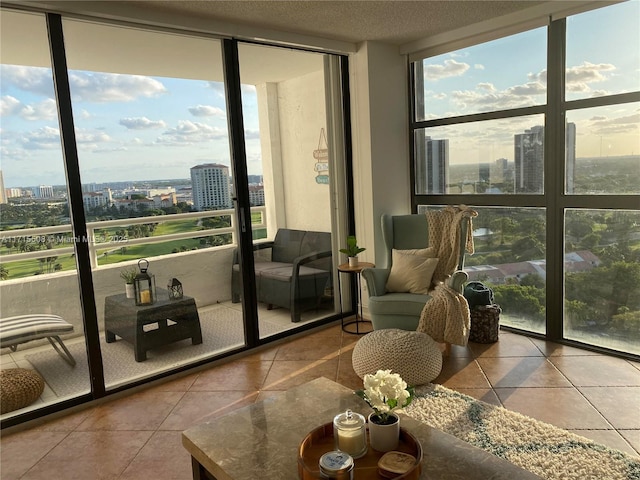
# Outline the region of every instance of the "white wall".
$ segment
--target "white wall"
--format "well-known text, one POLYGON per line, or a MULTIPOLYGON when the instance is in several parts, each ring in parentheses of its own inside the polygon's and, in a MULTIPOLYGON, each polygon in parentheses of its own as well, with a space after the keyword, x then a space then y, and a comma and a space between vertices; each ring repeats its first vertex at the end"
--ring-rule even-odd
POLYGON ((380 218, 383 213, 401 214, 410 212, 410 172, 409 167, 407 65, 406 56, 400 54, 397 47, 377 42, 362 43, 357 53, 350 56, 350 62, 354 164, 354 186, 356 229, 359 244, 367 249, 361 256, 363 260, 381 265, 384 259, 380 218))
POLYGON ((281 140, 283 185, 284 191, 279 199, 285 206, 286 225, 278 226, 298 229, 331 232, 330 190, 329 185, 316 183, 317 172, 313 169, 317 161, 312 154, 318 146, 321 129, 326 127, 324 72, 320 70, 316 72, 278 83, 278 100, 281 140))

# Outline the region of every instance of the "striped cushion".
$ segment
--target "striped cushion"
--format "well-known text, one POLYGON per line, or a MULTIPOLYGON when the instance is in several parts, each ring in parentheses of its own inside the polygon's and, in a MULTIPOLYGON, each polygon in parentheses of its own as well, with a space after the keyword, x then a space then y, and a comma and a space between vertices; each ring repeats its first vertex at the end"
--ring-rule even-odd
POLYGON ((3 318, 0 319, 0 348, 4 348, 33 340, 59 335, 72 332, 74 328, 73 325, 67 322, 61 317, 56 315, 42 314, 32 314, 3 318))

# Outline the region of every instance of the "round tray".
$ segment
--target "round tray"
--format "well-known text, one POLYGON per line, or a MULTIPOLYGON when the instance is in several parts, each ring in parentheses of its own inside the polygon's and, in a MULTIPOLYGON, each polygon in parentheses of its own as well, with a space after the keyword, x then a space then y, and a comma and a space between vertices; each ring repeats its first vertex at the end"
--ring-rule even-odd
MULTIPOLYGON (((316 428, 307 435, 300 444, 298 456, 298 468, 299 478, 303 480, 312 480, 321 479, 319 468, 319 459, 324 453, 334 450, 333 423, 331 422, 316 428)), ((407 453, 415 457, 416 461, 412 468, 404 474, 394 477, 394 479, 411 480, 418 480, 421 472, 422 448, 418 440, 411 433, 400 427, 400 443, 396 451, 407 453)), ((377 466, 379 459, 385 454, 370 448, 369 439, 367 434, 368 451, 364 456, 354 460, 353 480, 360 480, 374 479, 379 480, 387 480, 387 478, 380 475, 377 466)))

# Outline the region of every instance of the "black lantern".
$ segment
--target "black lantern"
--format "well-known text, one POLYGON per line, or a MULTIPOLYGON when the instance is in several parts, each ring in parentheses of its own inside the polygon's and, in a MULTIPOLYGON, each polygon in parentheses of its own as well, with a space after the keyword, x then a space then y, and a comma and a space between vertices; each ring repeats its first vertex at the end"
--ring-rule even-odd
POLYGON ((171 300, 177 300, 183 298, 183 288, 181 282, 176 278, 171 278, 168 283, 167 288, 170 301, 171 300))
POLYGON ((150 305, 153 304, 156 298, 155 283, 155 278, 153 274, 148 273, 149 262, 145 259, 141 259, 138 263, 141 272, 135 275, 134 281, 135 301, 138 306, 150 305))

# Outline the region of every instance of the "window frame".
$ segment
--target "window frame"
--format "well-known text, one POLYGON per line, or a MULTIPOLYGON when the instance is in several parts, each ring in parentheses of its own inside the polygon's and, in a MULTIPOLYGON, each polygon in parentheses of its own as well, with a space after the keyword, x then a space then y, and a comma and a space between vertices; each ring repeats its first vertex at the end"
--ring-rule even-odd
MULTIPOLYGON (((417 213, 419 205, 444 205, 469 204, 480 207, 541 207, 546 209, 546 263, 547 267, 546 294, 546 339, 629 357, 636 358, 635 355, 584 344, 564 338, 564 221, 566 209, 601 209, 640 210, 640 194, 628 194, 576 195, 565 193, 565 121, 567 112, 588 108, 624 104, 640 101, 640 91, 590 98, 565 101, 566 17, 547 22, 547 96, 545 104, 427 120, 417 120, 418 102, 424 101, 420 92, 424 91, 417 79, 422 77, 422 60, 428 56, 408 60, 409 84, 409 133, 411 208, 413 213, 417 213), (540 194, 416 194, 416 154, 414 142, 416 130, 424 128, 500 119, 506 119, 533 114, 543 114, 545 119, 544 174, 544 192, 540 194)), ((432 56, 459 50, 461 45, 452 45, 448 49, 440 48, 432 56)), ((503 38, 520 33, 505 29, 503 38)), ((532 332, 520 331, 533 336, 540 336, 532 332)), ((497 34, 492 40, 501 37, 497 34)), ((509 326, 509 330, 518 330, 509 326)))

